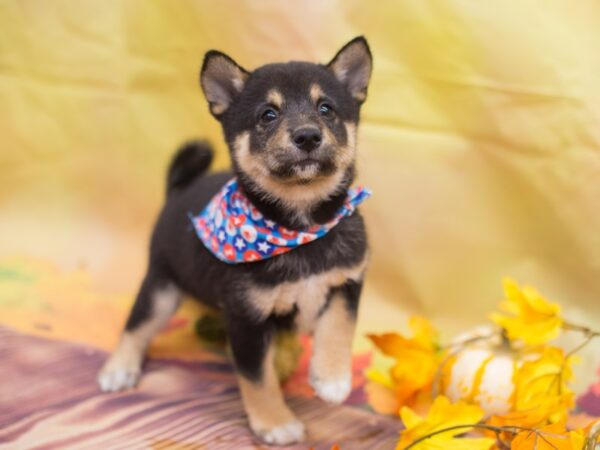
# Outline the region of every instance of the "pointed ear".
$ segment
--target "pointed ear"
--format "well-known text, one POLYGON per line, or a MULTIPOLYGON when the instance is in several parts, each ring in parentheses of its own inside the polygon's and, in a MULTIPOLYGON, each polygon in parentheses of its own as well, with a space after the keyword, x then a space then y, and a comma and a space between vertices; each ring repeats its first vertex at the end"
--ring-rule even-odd
POLYGON ((367 41, 363 36, 359 36, 347 43, 336 55, 327 66, 333 73, 336 77, 347 89, 356 100, 361 103, 366 99, 368 85, 372 69, 372 56, 367 41))
POLYGON ((243 88, 249 73, 228 56, 218 51, 212 50, 206 53, 203 63, 200 77, 201 85, 210 108, 211 113, 218 118, 227 110, 235 96, 239 94, 243 88))

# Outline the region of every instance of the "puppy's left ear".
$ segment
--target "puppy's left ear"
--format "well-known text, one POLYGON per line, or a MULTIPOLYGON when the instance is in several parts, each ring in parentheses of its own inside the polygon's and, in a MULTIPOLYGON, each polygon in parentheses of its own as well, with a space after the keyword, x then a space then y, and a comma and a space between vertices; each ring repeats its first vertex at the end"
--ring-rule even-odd
POLYGON ((229 107, 234 99, 243 89, 245 83, 249 75, 247 71, 240 66, 231 58, 222 52, 211 50, 205 56, 201 71, 200 79, 202 88, 209 105, 211 113, 218 119, 229 107))
POLYGON ((368 85, 372 69, 372 56, 367 41, 363 36, 359 36, 347 43, 336 55, 327 66, 357 101, 361 104, 366 98, 368 85))

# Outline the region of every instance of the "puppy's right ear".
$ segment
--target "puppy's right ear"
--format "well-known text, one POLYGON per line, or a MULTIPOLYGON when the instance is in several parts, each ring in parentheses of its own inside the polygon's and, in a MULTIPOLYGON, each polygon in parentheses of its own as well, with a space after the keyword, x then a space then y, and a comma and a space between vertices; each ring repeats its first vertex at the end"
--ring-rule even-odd
POLYGON ((201 70, 200 79, 202 88, 209 105, 211 113, 218 119, 229 107, 235 97, 241 92, 248 77, 249 73, 228 56, 218 51, 212 50, 206 53, 201 70))
POLYGON ((371 74, 372 68, 372 56, 366 39, 362 36, 358 36, 349 42, 341 49, 327 66, 332 71, 335 76, 346 88, 350 93, 359 103, 363 103, 366 99, 367 89, 371 74))

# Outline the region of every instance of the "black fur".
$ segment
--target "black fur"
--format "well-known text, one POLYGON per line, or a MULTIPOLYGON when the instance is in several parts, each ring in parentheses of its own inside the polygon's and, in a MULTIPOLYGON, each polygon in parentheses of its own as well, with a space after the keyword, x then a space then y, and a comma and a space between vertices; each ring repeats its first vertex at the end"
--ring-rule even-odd
MULTIPOLYGON (((293 230, 300 230, 305 228, 305 224, 298 221, 293 212, 287 209, 279 202, 264 195, 261 188, 242 172, 239 172, 237 177, 244 192, 249 199, 260 211, 277 223, 293 230)), ((310 217, 313 222, 319 224, 323 224, 331 220, 335 214, 343 204, 347 195, 347 189, 351 184, 354 178, 354 169, 350 168, 339 187, 338 192, 332 194, 328 200, 316 204, 310 212, 310 217)))
MULTIPOLYGON (((250 151, 255 157, 270 151, 270 139, 284 122, 292 130, 307 124, 329 131, 336 141, 327 147, 322 146, 315 150, 321 177, 341 168, 332 166, 337 150, 349 143, 345 123, 358 124, 361 101, 354 98, 343 83, 336 78, 328 66, 299 62, 263 66, 250 74, 221 52, 208 52, 201 71, 204 78, 211 70, 244 80, 243 89, 239 92, 236 80, 211 80, 202 84, 206 91, 217 85, 217 92, 206 94, 215 100, 211 105, 212 112, 222 123, 224 134, 231 150, 233 172, 223 172, 202 176, 212 161, 211 147, 205 142, 187 144, 175 156, 168 173, 168 198, 155 226, 151 241, 149 269, 127 323, 127 330, 134 330, 151 315, 151 291, 171 282, 185 292, 223 311, 237 369, 249 379, 259 380, 262 360, 273 333, 280 329, 293 329, 297 309, 279 316, 261 317, 246 295, 250 289, 273 287, 285 282, 292 282, 337 268, 358 266, 366 257, 367 241, 363 220, 358 211, 343 220, 323 237, 283 255, 256 262, 230 265, 219 260, 199 241, 188 215, 197 214, 232 176, 237 176, 241 187, 251 201, 265 217, 289 228, 299 229, 307 226, 280 201, 268 192, 243 170, 239 163, 234 146, 235 140, 243 133, 250 133, 250 151), (266 108, 274 107, 264 103, 270 89, 277 89, 287 102, 278 112, 279 123, 266 123, 261 118, 266 108), (308 94, 312 84, 317 84, 323 92, 324 98, 317 106, 308 94), (318 112, 323 101, 333 108, 333 115, 318 112), (213 58, 220 58, 217 69, 209 68, 213 58)), ((344 169, 340 182, 326 198, 311 205, 307 219, 310 224, 322 224, 331 220, 344 201, 355 174, 354 163, 344 169)), ((343 285, 331 288, 330 294, 339 293, 346 297, 349 310, 356 313, 362 282, 348 280, 343 285)), ((271 172, 273 178, 286 177, 285 170, 304 156, 296 150, 284 151, 278 150, 282 173, 271 172)), ((312 189, 308 181, 305 189, 312 189)))
POLYGON ((359 301, 363 283, 362 281, 349 280, 342 285, 333 287, 330 289, 327 295, 327 301, 320 310, 317 317, 321 317, 328 308, 332 299, 336 295, 341 295, 346 301, 346 306, 349 312, 355 317, 358 310, 359 301))
POLYGON ((358 310, 360 295, 362 291, 363 282, 362 281, 349 280, 343 285, 339 288, 342 295, 346 298, 348 310, 355 316, 358 310))
POLYGON ((295 281, 337 267, 352 267, 364 258, 367 248, 366 235, 362 216, 357 212, 343 220, 322 238, 299 247, 293 251, 270 259, 255 262, 230 265, 219 260, 201 243, 188 217, 189 212, 196 214, 201 211, 211 198, 233 175, 229 172, 220 172, 195 179, 186 189, 171 196, 160 215, 151 240, 149 273, 155 278, 171 279, 186 292, 216 307, 244 309, 243 299, 244 287, 250 283, 264 287, 274 286, 287 281, 295 281))
MULTIPOLYGON (((274 258, 247 264, 230 265, 219 260, 205 248, 197 236, 188 217, 189 212, 198 213, 233 174, 225 172, 196 178, 185 190, 172 194, 164 208, 155 227, 151 243, 149 270, 127 323, 127 330, 133 330, 150 315, 151 303, 148 296, 152 287, 164 286, 169 279, 190 295, 223 311, 236 365, 250 379, 260 379, 259 369, 263 354, 275 328, 294 328, 289 315, 281 317, 270 317, 262 321, 256 321, 256 312, 243 296, 250 286, 270 287, 288 281, 294 281, 338 267, 352 267, 364 258, 367 247, 366 235, 363 220, 358 212, 342 221, 322 238, 274 258)), ((337 289, 347 295, 349 310, 356 311, 360 289, 351 282, 337 289)))
POLYGON ((185 144, 179 149, 173 158, 167 174, 167 195, 175 189, 182 189, 192 180, 196 177, 202 175, 211 165, 213 158, 213 149, 207 141, 193 141, 185 144))
POLYGON ((167 276, 167 272, 156 263, 150 267, 143 281, 139 291, 132 310, 126 323, 126 329, 131 330, 135 329, 151 316, 152 312, 152 305, 151 296, 155 291, 165 287, 171 279, 167 276))
POLYGON ((226 316, 226 328, 237 370, 248 379, 254 381, 259 381, 262 375, 261 366, 268 344, 274 338, 274 334, 281 330, 290 330, 294 328, 294 319, 297 313, 297 309, 295 307, 290 313, 278 316, 271 316, 263 321, 255 321, 249 320, 243 308, 240 315, 235 309, 231 311, 226 316))
MULTIPOLYGON (((338 145, 345 145, 348 139, 343 122, 357 123, 359 119, 359 104, 345 90, 325 66, 306 63, 294 62, 285 64, 271 64, 258 69, 250 75, 244 90, 234 101, 220 119, 223 125, 225 136, 231 148, 236 137, 244 131, 251 129, 251 151, 257 153, 265 152, 267 141, 278 129, 278 124, 261 125, 257 123, 261 111, 268 106, 263 99, 269 90, 275 88, 294 106, 280 112, 282 118, 287 118, 289 129, 294 129, 307 123, 315 123, 321 128, 328 127, 338 141, 338 145), (323 88, 327 101, 334 107, 336 116, 332 119, 320 117, 306 94, 312 84, 317 84, 323 88)), ((291 229, 301 229, 305 224, 299 222, 292 212, 273 199, 251 179, 245 174, 236 161, 235 155, 232 155, 234 172, 238 178, 245 193, 260 209, 265 211, 279 223, 291 229)), ((323 204, 314 206, 313 217, 318 223, 324 223, 331 219, 337 209, 323 204)), ((354 168, 351 167, 338 190, 338 198, 333 199, 332 205, 339 205, 341 197, 354 180, 354 168)), ((327 154, 320 159, 322 174, 328 174, 332 169, 327 154)), ((272 175, 283 176, 290 169, 284 160, 281 167, 272 175)), ((290 160, 294 159, 294 155, 290 155, 290 160)))

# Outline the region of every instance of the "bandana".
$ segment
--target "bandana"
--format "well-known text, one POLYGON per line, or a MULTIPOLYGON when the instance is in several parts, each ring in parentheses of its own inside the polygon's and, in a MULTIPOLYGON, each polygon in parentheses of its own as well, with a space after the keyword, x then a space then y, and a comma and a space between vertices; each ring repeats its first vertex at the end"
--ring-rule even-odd
POLYGON ((231 264, 259 261, 289 252, 301 245, 306 244, 324 236, 344 218, 352 215, 358 205, 372 195, 369 189, 361 187, 351 188, 343 205, 337 212, 332 220, 322 225, 315 225, 301 231, 291 230, 265 218, 253 205, 241 191, 235 178, 227 183, 212 199, 203 211, 199 215, 188 214, 198 236, 206 248, 222 261, 231 264))

